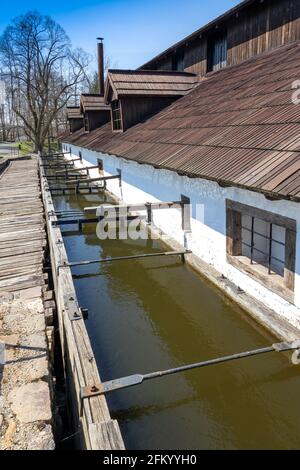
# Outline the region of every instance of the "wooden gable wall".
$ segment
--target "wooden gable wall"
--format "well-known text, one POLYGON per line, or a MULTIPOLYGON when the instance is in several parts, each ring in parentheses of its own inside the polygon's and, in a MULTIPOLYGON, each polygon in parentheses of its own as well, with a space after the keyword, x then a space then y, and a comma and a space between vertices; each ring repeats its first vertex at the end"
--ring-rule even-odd
MULTIPOLYGON (((262 3, 248 8, 220 25, 221 29, 227 30, 227 42, 228 50, 227 65, 235 65, 257 55, 274 49, 282 45, 294 42, 300 39, 300 0, 266 0, 262 3)), ((218 33, 219 29, 211 28, 210 30, 199 36, 189 40, 186 44, 179 47, 178 51, 184 51, 184 71, 189 72, 196 73, 202 76, 207 73, 207 44, 209 38, 218 33)), ((162 70, 172 70, 172 54, 177 52, 170 52, 165 57, 153 62, 149 62, 147 68, 162 70)))

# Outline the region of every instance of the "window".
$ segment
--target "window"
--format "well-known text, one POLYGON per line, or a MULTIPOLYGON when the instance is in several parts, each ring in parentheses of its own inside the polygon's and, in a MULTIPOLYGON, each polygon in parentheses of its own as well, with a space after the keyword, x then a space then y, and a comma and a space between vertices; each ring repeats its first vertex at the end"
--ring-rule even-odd
POLYGON ((89 127, 89 122, 88 115, 86 112, 84 115, 84 127, 86 132, 89 132, 90 128, 89 127))
POLYGON ((227 35, 226 33, 222 35, 215 36, 209 40, 208 39, 207 68, 208 72, 212 71, 216 71, 226 67, 227 63, 227 35))
POLYGON ((176 52, 172 57, 172 70, 175 71, 184 71, 184 52, 176 52))
POLYGON ((79 151, 79 158, 81 162, 82 160, 82 153, 83 152, 79 151))
POLYGON ((227 260, 232 264, 251 275, 266 286, 289 301, 293 301, 295 269, 296 231, 296 221, 276 214, 238 203, 233 201, 227 200, 227 260))
POLYGON ((104 170, 103 164, 103 160, 99 158, 97 158, 97 162, 99 173, 100 174, 102 175, 103 173, 103 168, 104 170))
POLYGON ((111 102, 112 116, 112 122, 113 130, 118 131, 118 130, 122 130, 121 108, 120 102, 119 100, 115 100, 111 102))

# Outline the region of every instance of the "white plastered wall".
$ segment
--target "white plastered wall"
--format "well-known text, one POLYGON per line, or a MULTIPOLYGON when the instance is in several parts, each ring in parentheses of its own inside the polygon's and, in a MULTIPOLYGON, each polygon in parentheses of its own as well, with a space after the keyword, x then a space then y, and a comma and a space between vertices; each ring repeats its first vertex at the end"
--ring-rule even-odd
MULTIPOLYGON (((63 144, 65 152, 71 148, 71 154, 66 158, 77 158, 80 150, 83 158, 83 163, 76 162, 78 168, 97 163, 97 158, 103 159, 105 176, 117 174, 117 168, 122 170, 122 191, 117 180, 107 181, 107 189, 128 204, 148 202, 180 200, 182 194, 190 198, 192 206, 191 234, 187 237, 187 248, 191 249, 195 255, 211 265, 246 292, 285 318, 293 325, 300 329, 300 207, 297 203, 285 200, 277 201, 269 201, 262 194, 237 188, 222 188, 215 182, 198 178, 192 179, 167 170, 158 170, 149 165, 142 165, 122 158, 104 154, 67 144, 63 144), (226 198, 291 218, 296 220, 297 224, 295 294, 295 305, 291 304, 249 276, 227 263, 226 256, 226 198)), ((181 214, 179 210, 154 210, 153 217, 154 224, 167 234, 183 245, 184 237, 181 227, 181 214)), ((91 170, 91 177, 99 176, 98 170, 91 170)))

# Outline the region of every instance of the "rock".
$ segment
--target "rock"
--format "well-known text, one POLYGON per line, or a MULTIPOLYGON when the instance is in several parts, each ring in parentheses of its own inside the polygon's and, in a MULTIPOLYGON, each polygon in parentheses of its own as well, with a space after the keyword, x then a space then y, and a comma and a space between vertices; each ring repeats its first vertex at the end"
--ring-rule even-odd
POLYGON ((12 390, 8 396, 12 409, 21 423, 31 423, 37 421, 51 421, 51 406, 49 388, 47 383, 42 381, 27 384, 12 390))
POLYGON ((36 351, 40 354, 47 351, 47 346, 46 342, 45 333, 43 332, 35 332, 35 333, 22 337, 20 344, 23 346, 29 346, 31 347, 40 349, 40 351, 36 351))
POLYGON ((19 339, 19 335, 15 334, 11 334, 13 335, 0 335, 0 343, 4 343, 5 345, 5 358, 6 362, 11 361, 14 359, 15 353, 17 351, 14 347, 18 345, 19 339))
POLYGON ((4 327, 9 330, 15 332, 15 331, 22 332, 28 335, 38 331, 45 331, 45 322, 44 317, 38 314, 30 315, 26 310, 21 313, 16 312, 7 314, 4 319, 4 327))
POLYGON ((31 359, 24 357, 19 360, 17 359, 9 364, 9 370, 10 380, 13 386, 14 386, 18 383, 28 384, 27 383, 47 378, 49 374, 47 354, 43 352, 40 355, 44 356, 31 359))
POLYGON ((16 423, 13 421, 12 420, 9 424, 4 437, 4 448, 8 448, 12 445, 12 441, 16 430, 16 423))
POLYGON ((1 429, 3 422, 3 416, 4 415, 0 414, 0 431, 1 433, 1 429))

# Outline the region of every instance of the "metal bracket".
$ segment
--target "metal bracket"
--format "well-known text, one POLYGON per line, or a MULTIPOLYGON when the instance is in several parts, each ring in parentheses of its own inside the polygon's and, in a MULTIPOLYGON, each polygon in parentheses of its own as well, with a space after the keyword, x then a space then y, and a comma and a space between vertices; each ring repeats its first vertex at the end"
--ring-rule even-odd
POLYGON ((64 295, 64 303, 65 307, 64 309, 66 313, 67 313, 70 320, 70 321, 74 321, 81 320, 83 319, 78 303, 72 296, 70 298, 68 295, 64 295))
POLYGON ((295 350, 300 348, 300 340, 296 340, 292 342, 286 342, 276 343, 272 345, 275 351, 280 352, 286 351, 295 350))
POLYGON ((80 309, 83 319, 86 320, 88 319, 89 313, 88 309, 86 308, 81 307, 80 309))
POLYGON ((69 262, 68 264, 65 260, 63 264, 59 264, 57 267, 57 274, 58 276, 61 268, 65 268, 69 267, 69 262))
POLYGON ((105 393, 105 391, 103 386, 104 385, 99 383, 99 384, 91 386, 82 387, 80 391, 80 396, 81 400, 85 399, 86 398, 92 398, 90 397, 101 395, 105 393))

